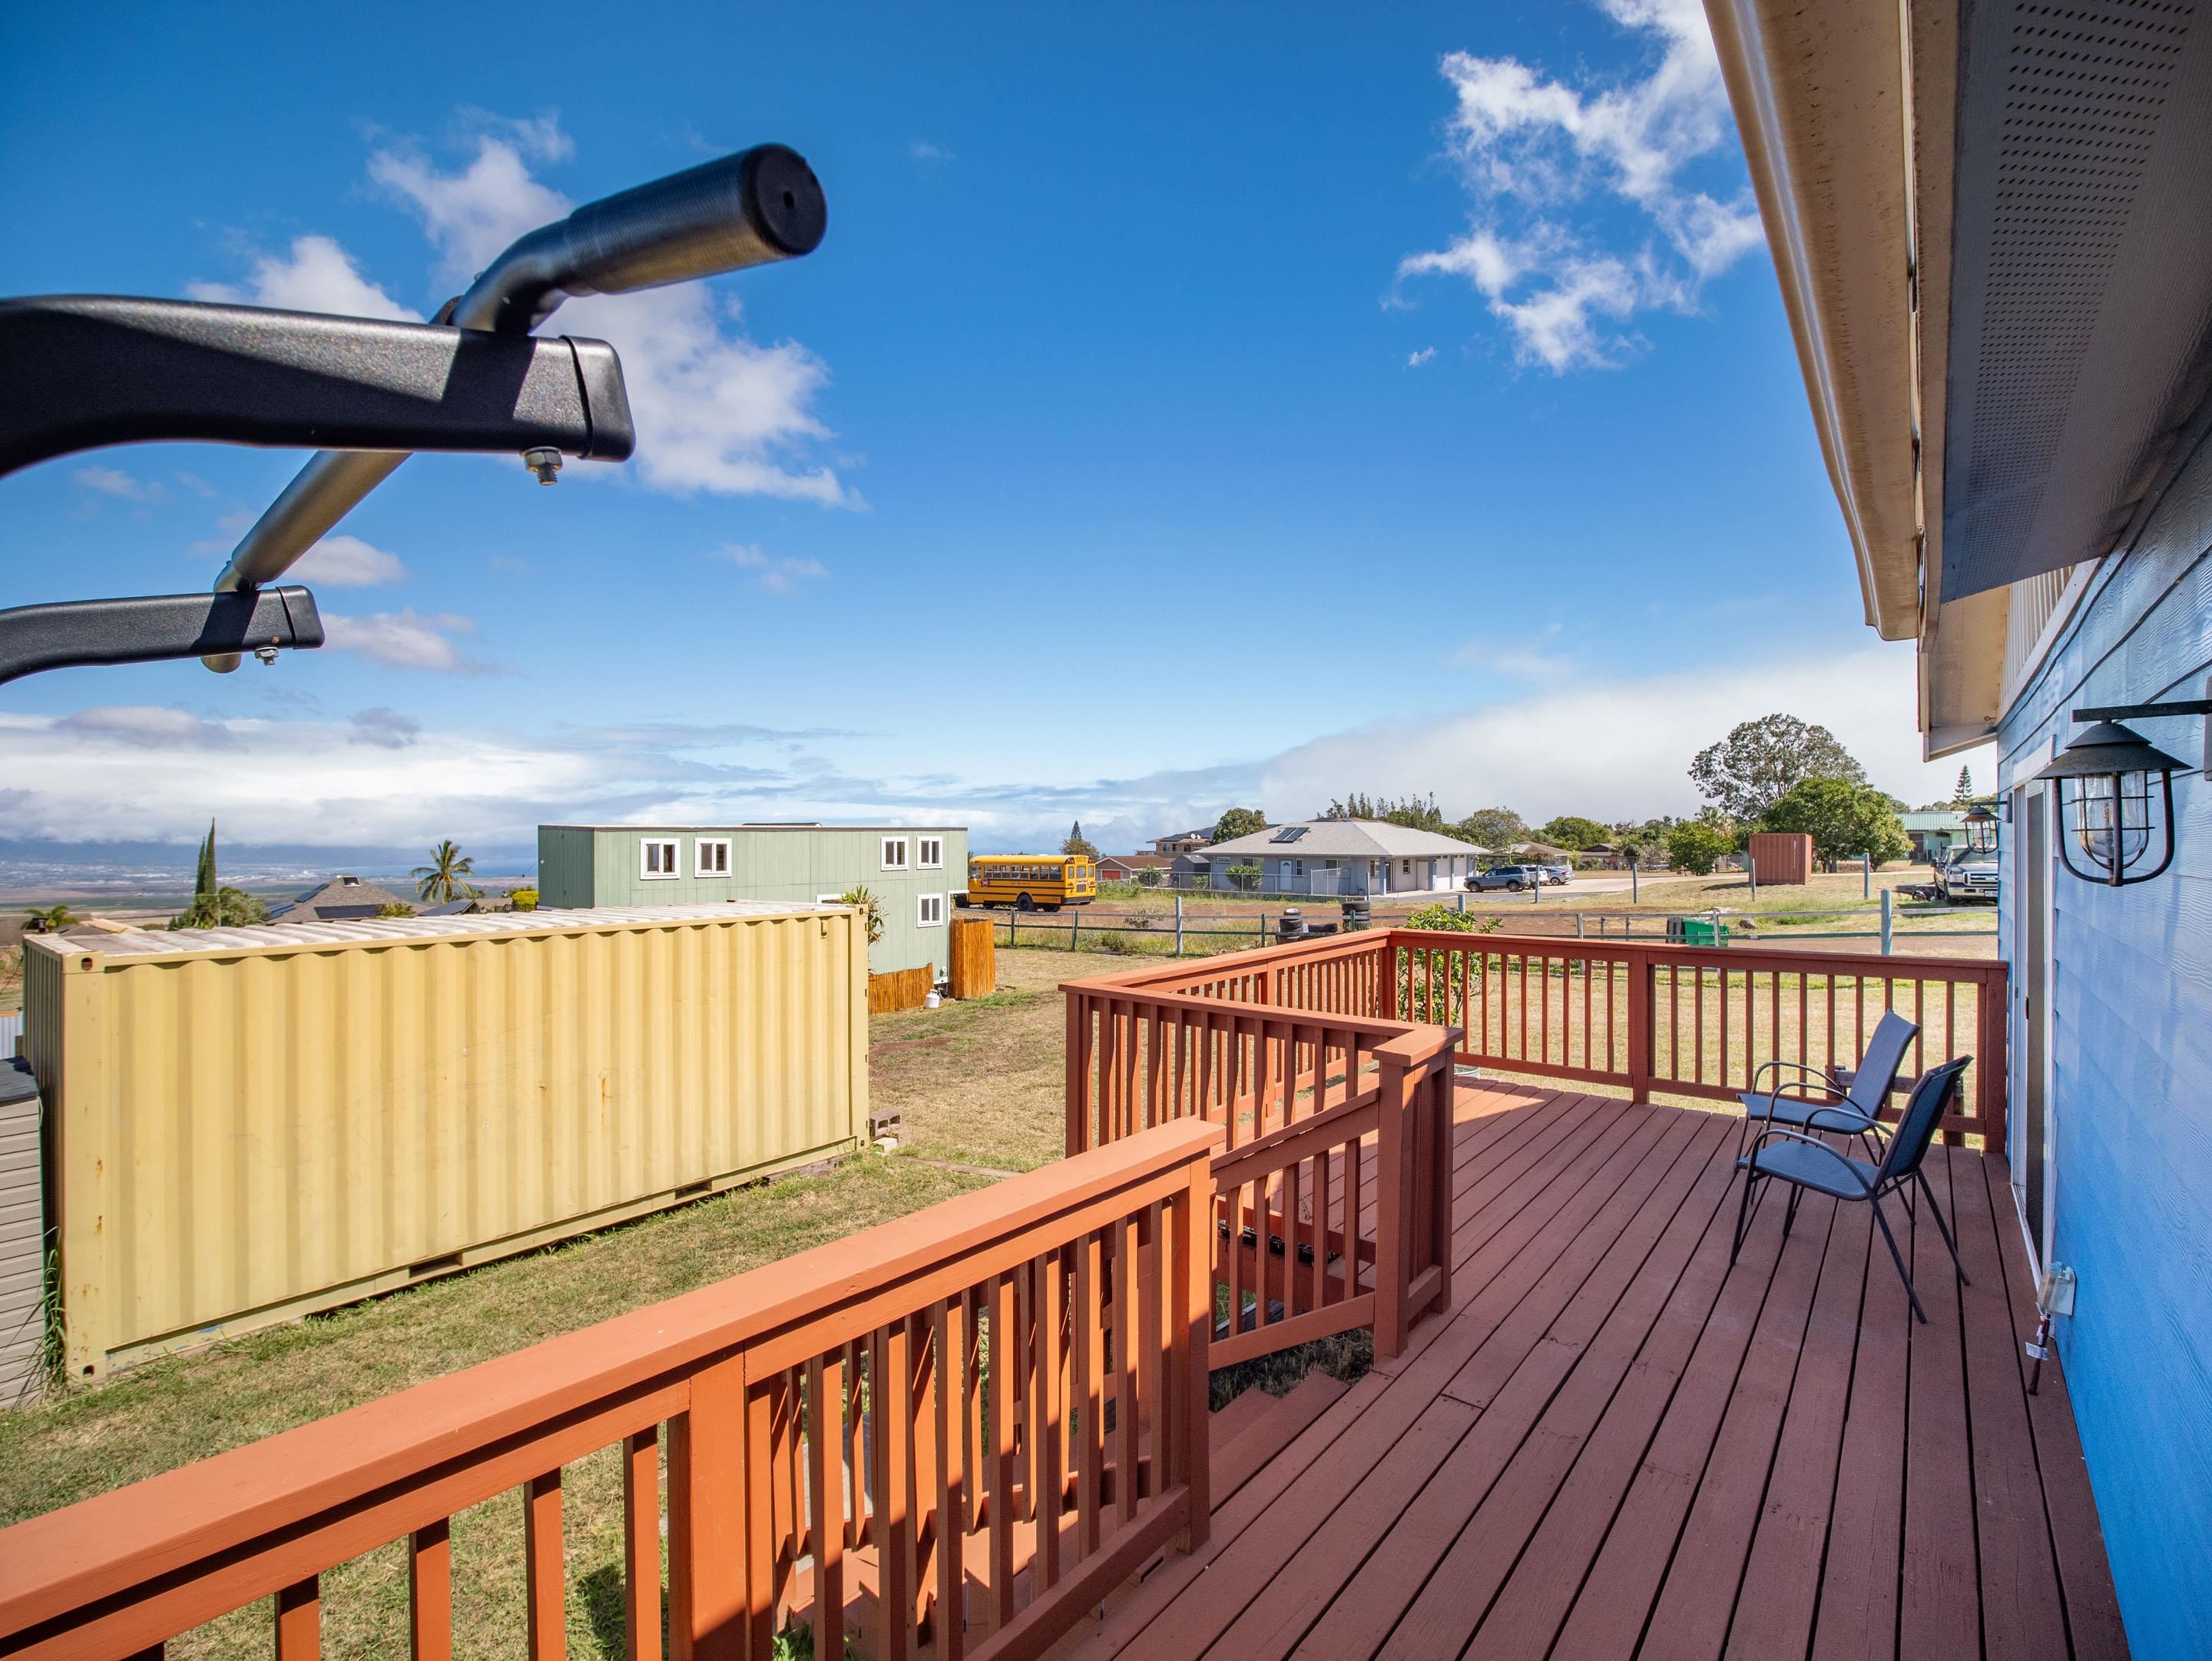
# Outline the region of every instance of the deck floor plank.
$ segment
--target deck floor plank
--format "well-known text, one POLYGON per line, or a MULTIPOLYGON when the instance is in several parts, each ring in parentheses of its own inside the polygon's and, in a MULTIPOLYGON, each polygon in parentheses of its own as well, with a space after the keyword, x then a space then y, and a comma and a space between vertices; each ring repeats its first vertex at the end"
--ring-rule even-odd
POLYGON ((1407 1347, 1336 1399, 1217 1506, 1209 1540, 1109 1600, 1103 1619, 1054 1652, 1072 1661, 1273 1661, 1279 1657, 1464 1657, 1466 1661, 1808 1656, 1816 1661, 1936 1656, 2121 1658, 2127 1652, 2060 1368, 2046 1364, 2039 1396, 2027 1396, 2019 1343, 2034 1331, 2033 1293, 2002 1160, 1963 1148, 1931 1150, 1928 1169, 1973 1282, 1961 1287, 1931 1221, 1889 1208, 1931 1319, 1918 1326, 1867 1208, 1808 1197, 1785 1243, 1780 1192, 1772 1195, 1732 1268, 1734 1122, 1724 1116, 1486 1080, 1460 1086, 1455 1116, 1454 1306, 1416 1325, 1407 1347))

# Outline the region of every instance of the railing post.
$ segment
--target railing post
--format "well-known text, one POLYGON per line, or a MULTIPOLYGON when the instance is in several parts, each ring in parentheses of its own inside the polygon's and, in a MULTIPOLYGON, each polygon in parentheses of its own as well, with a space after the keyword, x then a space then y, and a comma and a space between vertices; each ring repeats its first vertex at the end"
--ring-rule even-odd
POLYGON ((1984 1152, 2008 1158, 2008 1001, 2004 995, 2008 968, 2001 962, 1978 979, 1976 1013, 1977 1115, 1983 1122, 1984 1152))
POLYGON ((1382 931, 1380 950, 1376 956, 1376 978, 1373 1007, 1377 1018, 1387 1020, 1397 1020, 1396 941, 1395 930, 1382 931))
POLYGON ((1653 1085, 1653 1028, 1655 1024, 1656 981, 1654 960, 1649 952, 1631 952, 1627 959, 1628 998, 1627 1068, 1632 1100, 1648 1103, 1653 1085))
POLYGON ((1091 1003, 1088 995, 1071 992, 1066 995, 1065 1078, 1065 1151, 1070 1158, 1091 1147, 1091 1003))
POLYGON ((1188 1193, 1176 1205, 1176 1235, 1180 1258, 1175 1317, 1182 1343, 1183 1410, 1175 1415, 1182 1430, 1182 1480, 1188 1491, 1188 1512, 1182 1535, 1181 1548, 1189 1553, 1205 1543, 1210 1535, 1210 1348, 1213 1323, 1213 1249, 1214 1189, 1210 1159, 1192 1160, 1188 1193))
POLYGON ((736 1661, 748 1653, 744 1447, 745 1396, 744 1362, 742 1354, 700 1372, 691 1379, 690 1409, 669 1421, 671 1661, 736 1661))
POLYGON ((1407 1321, 1404 1301, 1408 1282, 1407 1200, 1411 1188, 1407 1129, 1411 1081, 1406 1056, 1394 1048, 1395 1041, 1376 1050, 1380 1069, 1376 1182, 1377 1220, 1375 1269, 1376 1310, 1373 1345, 1378 1357, 1396 1357, 1404 1350, 1407 1321))

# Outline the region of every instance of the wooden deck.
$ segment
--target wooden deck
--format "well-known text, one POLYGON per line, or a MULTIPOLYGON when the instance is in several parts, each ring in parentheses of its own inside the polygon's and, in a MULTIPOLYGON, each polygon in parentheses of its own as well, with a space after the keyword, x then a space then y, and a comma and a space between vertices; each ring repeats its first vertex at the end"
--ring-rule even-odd
POLYGON ((2053 1361, 2031 1398, 2021 1343, 2033 1329, 2033 1293, 2002 1165, 1964 1148, 1933 1150, 1929 1177, 1959 1230, 1970 1287, 1959 1287, 1933 1228, 1904 1238, 1930 1320, 1918 1327, 1865 1208, 1808 1197, 1786 1242, 1780 1203, 1768 1203, 1732 1271, 1734 1119, 1550 1089, 1462 1086, 1455 1110, 1454 1303, 1224 1496, 1217 1492, 1212 1537, 1195 1556, 1172 1556, 1064 1647, 1084 1658, 2108 1658, 2126 1649, 2063 1377, 2053 1361))

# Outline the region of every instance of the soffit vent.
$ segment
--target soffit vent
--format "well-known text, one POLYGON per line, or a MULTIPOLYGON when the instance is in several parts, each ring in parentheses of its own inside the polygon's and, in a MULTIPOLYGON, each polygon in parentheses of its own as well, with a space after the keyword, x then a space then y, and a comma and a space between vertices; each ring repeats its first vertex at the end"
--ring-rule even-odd
POLYGON ((2154 468, 2158 447, 2202 394, 2201 361, 2212 310, 2212 215, 2204 183, 2212 158, 2212 44, 2194 0, 2072 0, 2069 4, 1980 2, 1962 32, 1946 457, 1942 598, 1954 599, 2106 552, 2154 468))

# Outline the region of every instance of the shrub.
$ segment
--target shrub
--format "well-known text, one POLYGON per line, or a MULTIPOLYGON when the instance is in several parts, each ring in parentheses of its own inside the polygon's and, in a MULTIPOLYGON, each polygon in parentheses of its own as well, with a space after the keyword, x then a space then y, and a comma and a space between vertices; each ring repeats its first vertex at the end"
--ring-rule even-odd
POLYGON ((1732 839, 1713 825, 1695 820, 1678 824, 1667 833, 1666 848, 1670 862, 1675 867, 1698 875, 1711 874, 1721 855, 1732 851, 1732 839))
POLYGON ((514 910, 524 912, 535 911, 540 902, 540 891, 533 886, 515 889, 508 897, 514 910))

